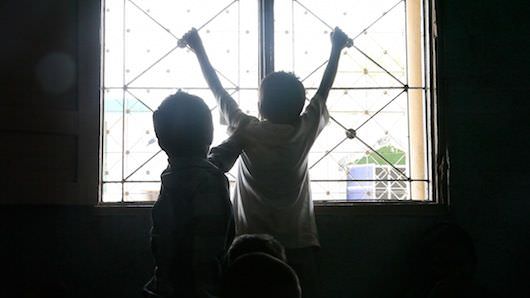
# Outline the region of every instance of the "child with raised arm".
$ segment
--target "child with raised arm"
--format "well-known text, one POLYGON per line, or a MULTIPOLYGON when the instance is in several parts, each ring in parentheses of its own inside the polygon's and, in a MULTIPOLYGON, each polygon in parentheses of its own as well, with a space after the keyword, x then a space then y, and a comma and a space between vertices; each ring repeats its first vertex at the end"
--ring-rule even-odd
POLYGON ((331 33, 332 48, 328 64, 318 90, 302 114, 305 98, 305 88, 293 74, 282 72, 271 73, 261 81, 258 107, 261 119, 243 113, 235 101, 223 87, 209 60, 197 31, 193 29, 182 38, 196 55, 205 78, 219 105, 222 118, 229 126, 229 132, 238 132, 238 137, 242 147, 241 160, 238 171, 238 177, 233 200, 237 235, 260 233, 270 234, 281 242, 286 248, 288 262, 299 275, 304 298, 315 296, 317 282, 315 256, 319 243, 312 203, 308 171, 308 153, 316 138, 329 120, 326 101, 337 71, 341 50, 348 44, 349 40, 345 33, 337 28, 331 33))

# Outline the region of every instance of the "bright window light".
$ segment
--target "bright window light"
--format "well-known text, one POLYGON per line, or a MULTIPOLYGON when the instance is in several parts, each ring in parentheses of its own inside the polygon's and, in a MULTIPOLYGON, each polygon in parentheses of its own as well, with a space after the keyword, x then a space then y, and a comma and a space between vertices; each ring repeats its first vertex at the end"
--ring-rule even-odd
MULTIPOLYGON (((354 46, 343 50, 338 73, 328 101, 331 120, 312 148, 309 159, 312 194, 315 201, 431 201, 431 183, 430 138, 431 124, 426 65, 423 2, 410 0, 339 0, 329 1, 307 0, 275 1, 274 16, 274 69, 293 72, 304 82, 308 99, 316 92, 326 64, 330 48, 329 33, 337 25, 354 40, 354 46)), ((257 116, 258 64, 258 1, 158 0, 105 0, 103 13, 102 160, 101 182, 102 202, 132 202, 156 200, 160 186, 159 175, 167 165, 167 155, 159 148, 152 126, 152 113, 164 98, 180 89, 202 97, 212 109, 215 129, 214 146, 227 138, 226 127, 221 125, 215 101, 203 77, 195 57, 189 50, 177 47, 177 39, 192 27, 198 28, 210 58, 225 87, 239 103, 244 112, 257 116)), ((228 175, 232 183, 236 174, 235 167, 228 175)))

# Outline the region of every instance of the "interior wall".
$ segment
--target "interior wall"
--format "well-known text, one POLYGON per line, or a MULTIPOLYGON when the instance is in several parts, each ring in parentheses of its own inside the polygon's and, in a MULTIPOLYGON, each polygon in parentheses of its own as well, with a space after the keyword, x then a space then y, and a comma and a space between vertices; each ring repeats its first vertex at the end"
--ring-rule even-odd
POLYGON ((451 164, 450 177, 451 213, 455 220, 470 232, 476 245, 478 260, 477 280, 490 287, 499 290, 499 294, 507 296, 524 291, 528 295, 525 276, 530 276, 528 251, 530 247, 530 198, 528 194, 530 187, 530 172, 527 167, 529 160, 527 152, 530 145, 528 113, 530 109, 528 98, 530 75, 528 68, 530 64, 530 22, 528 18, 530 7, 525 1, 480 1, 439 1, 440 59, 440 100, 446 103, 447 112, 445 118, 447 124, 451 164))
POLYGON ((5 204, 76 204, 92 205, 97 202, 98 181, 97 170, 98 166, 99 86, 99 25, 100 7, 98 1, 78 1, 58 0, 36 1, 24 0, 10 1, 0 3, 2 45, 0 49, 0 80, 2 88, 0 107, 0 138, 2 142, 0 149, 0 203, 5 204))
MULTIPOLYGON (((97 159, 97 153, 82 151, 91 146, 97 147, 97 137, 88 140, 81 133, 83 126, 98 118, 84 111, 86 93, 92 93, 92 104, 97 104, 98 90, 92 90, 78 77, 80 68, 93 72, 99 65, 87 65, 85 58, 97 46, 85 42, 86 34, 97 35, 98 5, 86 6, 90 1, 49 0, 45 1, 9 0, 0 3, 0 14, 4 24, 0 30, 5 41, 0 49, 2 93, 0 104, 0 204, 1 255, 5 258, 5 271, 11 273, 1 291, 11 290, 32 280, 45 284, 50 280, 62 281, 69 297, 139 297, 139 289, 151 273, 152 263, 148 245, 149 209, 109 210, 90 207, 73 207, 72 204, 92 204, 96 199, 89 189, 95 187, 88 168, 79 169, 84 161, 97 159), (58 57, 64 70, 52 67, 53 72, 69 77, 71 64, 63 60, 72 60, 76 78, 73 83, 39 80, 38 68, 46 74, 51 73, 45 57, 56 52, 66 54, 58 57), (88 181, 87 188, 80 187, 88 181)), ((530 276, 528 267, 529 229, 529 175, 526 150, 529 146, 528 104, 529 58, 529 10, 523 1, 504 2, 492 0, 478 2, 449 0, 438 2, 439 41, 439 100, 443 107, 450 152, 450 217, 469 231, 475 243, 478 256, 477 281, 510 298, 526 290, 524 276, 530 276)), ((368 213, 336 214, 319 212, 317 219, 323 247, 321 252, 323 291, 330 297, 394 297, 405 291, 414 276, 414 262, 419 237, 426 227, 443 218, 439 216, 368 213)))

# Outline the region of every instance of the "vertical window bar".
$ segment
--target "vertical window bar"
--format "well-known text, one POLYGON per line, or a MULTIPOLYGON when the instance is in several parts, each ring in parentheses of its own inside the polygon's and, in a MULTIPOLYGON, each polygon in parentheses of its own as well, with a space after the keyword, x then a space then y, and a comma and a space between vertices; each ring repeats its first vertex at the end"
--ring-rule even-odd
POLYGON ((106 45, 105 33, 106 19, 106 9, 107 1, 103 0, 101 6, 101 17, 100 38, 101 42, 100 55, 100 76, 99 109, 100 120, 99 123, 99 129, 100 133, 99 140, 99 166, 98 203, 103 202, 102 198, 104 183, 103 184, 104 176, 104 156, 105 146, 104 142, 105 116, 104 109, 105 105, 104 98, 104 93, 106 92, 105 85, 105 73, 104 69, 105 65, 105 54, 104 56, 106 45))
POLYGON ((121 202, 124 203, 125 187, 124 181, 125 177, 125 127, 126 123, 125 119, 126 101, 125 91, 126 85, 126 80, 125 76, 126 70, 126 6, 127 4, 125 0, 123 2, 123 16, 122 25, 123 51, 122 64, 123 62, 122 69, 122 133, 121 160, 122 158, 121 165, 121 202))
POLYGON ((259 40, 259 75, 258 80, 260 81, 267 75, 274 71, 274 0, 258 0, 259 2, 258 16, 259 40))

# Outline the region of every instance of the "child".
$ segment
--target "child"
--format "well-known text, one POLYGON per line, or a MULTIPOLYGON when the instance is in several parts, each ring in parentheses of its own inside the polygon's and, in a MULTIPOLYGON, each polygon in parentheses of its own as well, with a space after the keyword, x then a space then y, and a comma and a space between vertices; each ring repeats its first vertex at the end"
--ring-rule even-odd
POLYGON ((262 252, 272 256, 286 263, 287 259, 285 253, 285 249, 281 243, 280 243, 270 235, 264 234, 244 234, 236 237, 233 241, 227 253, 227 261, 228 265, 232 264, 237 258, 243 255, 250 253, 262 252))
POLYGON ((317 283, 316 277, 315 251, 319 246, 308 175, 308 153, 316 138, 327 123, 329 118, 326 101, 336 74, 341 51, 351 40, 337 27, 331 34, 332 48, 329 61, 319 88, 307 107, 300 116, 305 100, 305 90, 303 85, 294 75, 283 72, 271 73, 261 82, 258 106, 261 120, 242 112, 235 101, 222 86, 218 77, 207 56, 201 40, 195 28, 188 32, 183 39, 195 53, 207 82, 218 102, 222 118, 228 124, 230 132, 238 131, 242 149, 234 198, 236 234, 267 233, 278 239, 287 249, 287 256, 289 263, 298 274, 305 297, 312 297, 317 283))
POLYGON ((224 276, 222 292, 221 298, 301 298, 301 291, 298 278, 292 268, 282 261, 268 254, 258 252, 243 255, 237 258, 228 268, 224 276))
MULTIPOLYGON (((212 140, 213 128, 210 110, 201 98, 180 91, 165 99, 153 114, 154 129, 160 146, 169 156, 169 166, 161 175, 161 191, 152 211, 153 226, 151 233, 151 242, 155 263, 154 276, 144 288, 144 293, 149 297, 210 297, 218 294, 221 275, 221 262, 234 235, 233 214, 229 197, 228 182, 222 171, 212 164, 206 158, 212 140)), ((222 146, 215 156, 222 158, 225 151, 222 146)), ((218 164, 223 165, 223 160, 218 164)))

